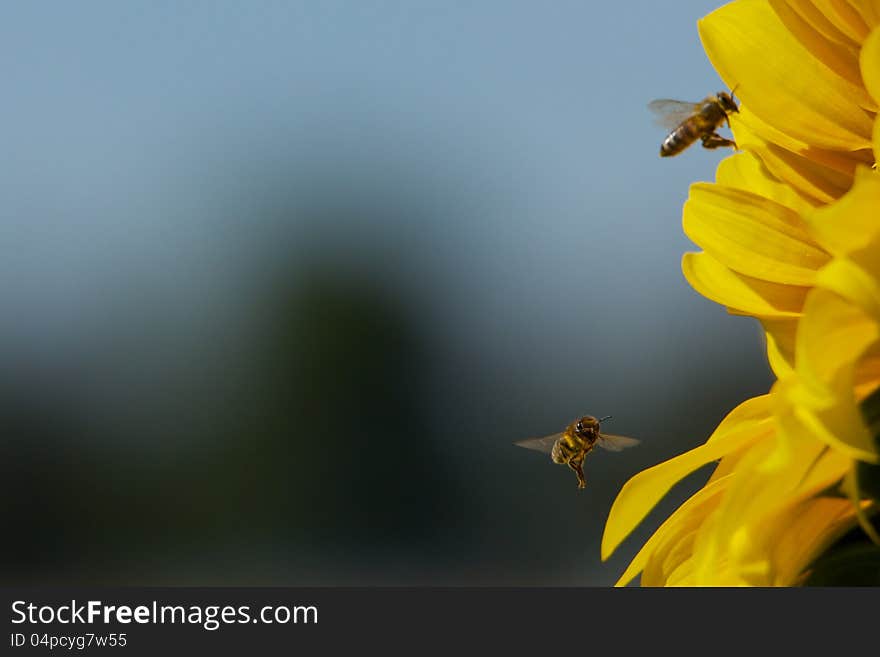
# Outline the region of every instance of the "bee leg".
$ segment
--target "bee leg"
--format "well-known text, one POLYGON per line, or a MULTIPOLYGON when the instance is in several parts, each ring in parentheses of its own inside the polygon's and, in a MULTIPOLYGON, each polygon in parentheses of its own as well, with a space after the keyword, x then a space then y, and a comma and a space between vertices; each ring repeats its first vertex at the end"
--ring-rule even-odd
POLYGON ((575 473, 577 477, 578 481, 578 488, 581 489, 585 488, 585 477, 582 466, 582 461, 569 461, 568 465, 575 473))
POLYGON ((702 136, 701 141, 704 148, 709 149, 715 149, 721 147, 732 147, 736 150, 738 148, 735 141, 725 138, 717 133, 713 132, 702 136))

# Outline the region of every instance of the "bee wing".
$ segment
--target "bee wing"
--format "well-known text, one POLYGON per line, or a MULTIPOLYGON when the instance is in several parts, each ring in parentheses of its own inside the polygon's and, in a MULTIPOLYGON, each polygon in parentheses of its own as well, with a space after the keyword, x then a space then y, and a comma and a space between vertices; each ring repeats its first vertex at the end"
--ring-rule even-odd
POLYGON ((648 109, 657 116, 655 123, 670 130, 676 127, 692 115, 693 115, 700 105, 699 103, 688 102, 670 99, 658 99, 651 101, 648 105, 648 109))
POLYGON ((554 443, 564 434, 560 432, 555 434, 539 438, 533 438, 515 442, 514 445, 533 450, 549 454, 552 450, 554 443))
POLYGON ((609 451, 620 451, 624 449, 638 445, 641 441, 637 439, 625 436, 610 434, 600 433, 597 443, 599 446, 609 451))

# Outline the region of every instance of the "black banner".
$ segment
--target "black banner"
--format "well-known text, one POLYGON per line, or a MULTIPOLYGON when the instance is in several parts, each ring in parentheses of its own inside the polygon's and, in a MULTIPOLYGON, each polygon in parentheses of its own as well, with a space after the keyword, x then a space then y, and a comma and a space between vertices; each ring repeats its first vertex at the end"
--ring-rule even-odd
POLYGON ((490 654, 560 654, 583 650, 655 650, 662 647, 687 652, 696 647, 709 648, 713 642, 748 647, 773 641, 790 650, 801 645, 817 648, 817 641, 828 639, 830 648, 874 624, 880 596, 878 589, 680 589, 480 588, 2 588, 6 630, 2 654, 94 653, 127 655, 186 654, 237 654, 258 648, 306 654, 353 654, 381 650, 383 654, 426 654, 491 649, 490 654))

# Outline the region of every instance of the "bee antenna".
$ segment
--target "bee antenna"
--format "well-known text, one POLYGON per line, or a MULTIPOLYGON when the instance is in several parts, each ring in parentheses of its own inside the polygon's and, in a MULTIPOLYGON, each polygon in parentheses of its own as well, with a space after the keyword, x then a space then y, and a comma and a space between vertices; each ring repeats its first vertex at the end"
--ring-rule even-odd
POLYGON ((612 419, 612 417, 611 415, 600 418, 598 421, 600 422, 600 423, 606 420, 612 419))

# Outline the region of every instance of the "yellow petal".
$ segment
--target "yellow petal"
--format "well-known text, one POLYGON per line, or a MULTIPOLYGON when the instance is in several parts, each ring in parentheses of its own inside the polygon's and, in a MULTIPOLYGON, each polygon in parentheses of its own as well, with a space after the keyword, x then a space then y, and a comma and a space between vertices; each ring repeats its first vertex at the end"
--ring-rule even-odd
POLYGON ((873 30, 880 25, 880 1, 876 0, 850 0, 850 2, 858 12, 869 30, 873 30))
POLYGON ((880 215, 880 175, 867 168, 859 170, 852 190, 838 202, 826 208, 810 213, 808 218, 812 231, 837 257, 818 273, 816 284, 836 292, 880 320, 880 223, 877 219, 880 215))
MULTIPOLYGON (((880 27, 877 27, 870 35, 865 42, 860 57, 861 73, 867 90, 876 101, 880 104, 880 27)), ((873 133, 874 155, 875 163, 880 160, 880 119, 875 120, 873 133)))
MULTIPOLYGON (((782 181, 803 179, 810 180, 820 174, 826 169, 830 171, 827 175, 828 182, 817 186, 821 189, 833 185, 839 187, 843 186, 832 171, 851 179, 857 164, 872 164, 874 159, 870 148, 853 151, 843 151, 820 148, 797 139, 782 129, 775 127, 760 119, 747 106, 741 106, 740 111, 730 117, 732 129, 738 143, 771 143, 793 153, 800 155, 816 165, 816 172, 809 170, 803 172, 795 171, 785 175, 773 174, 782 181)), ((805 188, 802 192, 809 195, 810 190, 805 188)))
POLYGON ((799 386, 791 392, 795 416, 805 429, 818 439, 851 458, 872 462, 880 462, 880 455, 872 435, 864 423, 855 393, 855 372, 862 355, 880 340, 880 326, 861 310, 832 292, 817 288, 809 297, 798 329, 796 349, 799 386))
POLYGON ((720 561, 727 560, 724 554, 733 541, 742 541, 745 535, 741 532, 737 534, 738 526, 733 522, 729 511, 725 516, 721 513, 723 509, 733 506, 735 510, 744 506, 741 501, 743 484, 754 479, 755 463, 760 463, 774 448, 776 440, 774 431, 766 439, 754 443, 737 465, 737 473, 730 481, 724 496, 713 515, 712 522, 704 527, 696 542, 694 559, 694 576, 697 581, 707 582, 717 576, 720 561), (729 500, 731 489, 740 490, 733 500, 729 500))
POLYGON ((770 0, 771 7, 788 30, 803 47, 816 59, 821 62, 842 78, 851 83, 859 95, 852 99, 866 109, 875 111, 877 106, 863 89, 858 60, 858 47, 845 39, 841 33, 811 4, 802 0, 795 2, 780 0, 770 0))
POLYGON ((880 163, 880 120, 876 120, 873 135, 874 147, 873 154, 875 161, 873 165, 875 167, 877 167, 877 163, 880 163))
POLYGON ((856 150, 869 147, 873 122, 857 102, 863 92, 861 87, 841 77, 809 53, 788 30, 766 0, 740 0, 717 9, 698 23, 701 39, 710 61, 726 83, 736 87, 738 96, 757 116, 806 143, 822 148, 845 150, 856 150))
POLYGON ((821 5, 824 3, 815 3, 808 0, 788 0, 787 5, 794 11, 815 30, 829 41, 837 45, 852 49, 857 53, 862 38, 854 38, 847 29, 843 28, 835 23, 836 14, 821 5))
POLYGON ((809 230, 826 250, 837 255, 846 255, 866 248, 871 241, 877 239, 880 231, 880 175, 865 166, 857 170, 851 191, 835 203, 815 210, 806 217, 809 230))
POLYGON ((697 581, 711 582, 719 561, 725 558, 731 569, 753 585, 770 585, 781 565, 771 552, 781 533, 787 533, 792 523, 779 521, 791 504, 812 497, 841 479, 848 470, 851 461, 845 456, 833 451, 811 437, 779 435, 775 440, 761 441, 749 450, 749 455, 738 465, 736 478, 732 479, 714 515, 714 526, 694 554, 694 572, 697 581), (769 533, 775 540, 767 541, 769 533))
POLYGON ((816 6, 838 29, 856 43, 861 43, 870 31, 863 18, 846 0, 812 0, 812 4, 816 6))
POLYGON ((844 257, 838 257, 820 271, 817 280, 817 286, 833 291, 840 296, 857 305, 866 312, 880 320, 880 278, 861 267, 854 261, 844 257))
POLYGON ((635 475, 622 488, 611 508, 602 540, 601 557, 605 561, 676 482, 700 467, 768 434, 772 429, 769 399, 767 395, 747 400, 731 412, 718 427, 707 443, 635 475))
POLYGON ((790 319, 762 318, 761 322, 766 332, 767 338, 767 354, 770 367, 779 380, 785 378, 793 372, 795 363, 795 340, 798 321, 790 319))
POLYGON ((866 88, 872 97, 878 102, 880 102, 880 28, 874 30, 866 40, 863 46, 860 57, 861 74, 866 88))
POLYGON ((749 191, 769 199, 794 211, 801 214, 811 211, 819 205, 819 201, 798 193, 793 186, 784 182, 769 172, 758 157, 751 153, 743 151, 723 159, 718 166, 716 173, 716 183, 723 186, 749 191))
POLYGON ((735 271, 766 281, 794 285, 808 286, 813 284, 816 271, 828 261, 827 253, 816 244, 799 215, 788 208, 773 201, 749 192, 708 183, 691 184, 689 197, 683 208, 683 224, 685 233, 708 253, 735 271))
POLYGON ((766 581, 753 583, 769 586, 794 586, 800 584, 809 565, 839 538, 856 525, 855 510, 849 500, 829 497, 818 497, 791 503, 785 508, 756 527, 758 539, 753 555, 743 555, 744 559, 759 559, 765 554, 769 554, 773 566, 766 581))
POLYGON ((743 117, 732 121, 734 135, 739 147, 756 155, 773 175, 816 203, 828 203, 842 196, 850 188, 856 166, 873 158, 870 150, 842 153, 812 147, 788 148, 778 143, 792 140, 781 139, 772 131, 760 126, 755 116, 744 110, 743 117), (768 134, 770 138, 761 137, 761 132, 768 134))
POLYGON ((795 318, 799 316, 805 299, 810 288, 799 286, 770 283, 734 272, 707 253, 686 253, 682 260, 682 270, 689 284, 698 292, 707 298, 734 310, 738 314, 772 318, 795 318))
MULTIPOLYGON (((686 535, 694 530, 716 506, 727 483, 727 479, 720 479, 706 485, 687 500, 659 527, 631 562, 616 584, 616 586, 625 586, 644 569, 651 557, 661 548, 673 548, 678 539, 687 539, 686 535)), ((647 586, 661 584, 656 576, 651 575, 643 577, 642 584, 647 586)), ((676 557, 681 560, 687 555, 680 552, 676 557)))
POLYGON ((719 461, 708 481, 711 482, 735 473, 741 462, 748 454, 750 449, 754 443, 746 443, 745 445, 725 455, 719 461))
POLYGON ((837 295, 823 289, 815 289, 806 302, 804 315, 799 324, 796 341, 797 371, 803 383, 825 389, 833 382, 841 368, 854 363, 878 335, 878 328, 875 322, 869 320, 862 311, 837 295))
POLYGON ((856 398, 860 403, 868 396, 880 387, 880 354, 877 350, 872 348, 863 357, 861 361, 857 364, 854 376, 855 385, 855 389, 854 393, 856 398))
MULTIPOLYGON (((880 535, 869 520, 864 510, 863 501, 863 496, 859 482, 857 465, 853 464, 848 473, 841 488, 852 504, 857 518, 858 523, 873 543, 880 546, 880 535)), ((874 500, 869 500, 872 504, 874 500)))

